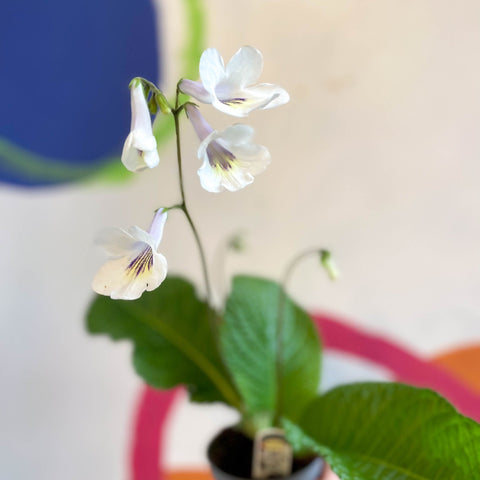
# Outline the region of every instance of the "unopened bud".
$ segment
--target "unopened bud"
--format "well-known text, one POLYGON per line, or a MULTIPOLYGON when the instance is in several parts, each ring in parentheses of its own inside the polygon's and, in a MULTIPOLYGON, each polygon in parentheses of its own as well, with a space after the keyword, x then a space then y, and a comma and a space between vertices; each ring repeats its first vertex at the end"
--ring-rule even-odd
POLYGON ((141 78, 139 77, 135 77, 130 81, 129 86, 130 89, 137 87, 140 83, 143 83, 141 78))
POLYGON ((322 265, 325 269, 328 275, 331 280, 336 280, 339 276, 339 272, 334 261, 333 260, 330 251, 321 249, 319 253, 320 253, 320 260, 322 265))
POLYGON ((156 101, 157 104, 163 114, 167 115, 171 113, 171 109, 170 105, 168 101, 164 95, 160 90, 157 90, 154 94, 156 101))
POLYGON ((242 233, 236 233, 228 240, 227 245, 228 248, 236 252, 241 252, 245 250, 246 248, 246 244, 244 236, 242 233))
POLYGON ((151 114, 154 115, 156 114, 158 110, 158 106, 154 95, 152 95, 148 102, 148 107, 151 114))

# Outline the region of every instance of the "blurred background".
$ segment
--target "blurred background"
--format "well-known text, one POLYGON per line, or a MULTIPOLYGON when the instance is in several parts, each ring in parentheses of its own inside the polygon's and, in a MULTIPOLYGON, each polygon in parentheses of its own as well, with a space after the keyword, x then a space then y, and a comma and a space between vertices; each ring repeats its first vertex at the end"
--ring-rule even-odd
MULTIPOLYGON (((288 286, 293 297, 310 311, 332 313, 339 325, 393 344, 426 364, 442 367, 474 395, 480 395, 480 196, 478 187, 480 178, 480 4, 473 0, 453 4, 445 0, 298 0, 203 0, 85 0, 78 2, 3 2, 0 23, 0 217, 2 224, 0 266, 0 477, 6 479, 132 479, 130 460, 134 424, 143 386, 130 365, 130 346, 86 335, 83 316, 93 296, 89 283, 105 257, 93 245, 94 234, 105 226, 148 226, 154 209, 179 201, 176 161, 171 126, 162 126, 159 168, 133 175, 125 171, 118 158, 130 125, 129 80, 136 75, 158 82, 169 96, 180 76, 197 79, 199 55, 205 47, 216 47, 227 61, 242 44, 260 48, 266 61, 261 81, 280 84, 291 94, 291 103, 278 109, 254 113, 245 121, 256 128, 256 142, 269 147, 273 163, 248 187, 238 193, 209 194, 201 189, 196 172, 198 141, 186 120, 182 130, 187 200, 206 247, 219 297, 228 291, 229 279, 234 272, 247 272, 280 279, 289 260, 301 250, 314 246, 330 248, 342 273, 340 281, 330 284, 313 260, 301 263, 288 286), (217 256, 226 238, 240 230, 245 236, 247 250, 227 256, 222 273, 217 256)), ((191 406, 180 396, 165 426, 169 440, 162 458, 169 470, 204 468, 203 448, 218 426, 232 421, 232 413, 218 407, 191 406)), ((199 257, 182 214, 171 213, 160 250, 168 259, 170 271, 191 277, 202 291, 199 257)), ((386 379, 395 377, 381 355, 367 361, 347 350, 331 348, 325 361, 324 387, 356 379, 386 379)), ((236 121, 202 105, 202 113, 218 130, 236 121)))

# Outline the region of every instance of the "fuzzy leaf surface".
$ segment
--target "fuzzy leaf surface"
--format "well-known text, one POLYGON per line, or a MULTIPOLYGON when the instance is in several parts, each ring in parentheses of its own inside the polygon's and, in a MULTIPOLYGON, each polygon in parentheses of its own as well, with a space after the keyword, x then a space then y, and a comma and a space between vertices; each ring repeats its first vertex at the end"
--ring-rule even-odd
POLYGON ((140 299, 132 301, 114 300, 104 296, 97 296, 90 307, 87 317, 87 327, 89 332, 95 334, 107 334, 114 340, 128 339, 134 344, 133 362, 137 373, 149 384, 156 388, 167 389, 184 384, 188 389, 193 401, 225 401, 225 396, 217 389, 218 381, 232 389, 232 385, 220 359, 213 335, 209 326, 209 310, 206 303, 197 298, 193 285, 181 278, 169 276, 157 290, 144 293, 140 299))
POLYGON ((293 419, 297 418, 303 407, 316 396, 320 378, 320 344, 316 329, 307 313, 285 296, 283 304, 283 333, 281 351, 277 352, 277 335, 280 287, 275 282, 258 278, 238 275, 234 280, 231 294, 227 301, 225 317, 220 336, 224 359, 249 414, 273 413, 279 406, 282 413, 293 419), (281 382, 278 381, 276 363, 278 353, 281 353, 281 382), (279 404, 279 393, 281 400, 279 404))
POLYGON ((336 388, 315 400, 308 406, 297 427, 287 421, 286 428, 289 439, 298 451, 310 447, 325 457, 341 480, 468 480, 478 477, 480 470, 480 425, 456 412, 453 406, 433 391, 392 383, 365 383, 348 385, 336 388))

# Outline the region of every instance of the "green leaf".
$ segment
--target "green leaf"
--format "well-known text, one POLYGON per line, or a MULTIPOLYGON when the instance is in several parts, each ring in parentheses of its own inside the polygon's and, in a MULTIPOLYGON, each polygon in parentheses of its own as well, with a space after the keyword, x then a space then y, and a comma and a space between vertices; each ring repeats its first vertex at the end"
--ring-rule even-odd
POLYGON ((209 310, 206 303, 197 299, 193 286, 185 280, 169 276, 159 288, 152 292, 145 292, 140 299, 133 301, 114 300, 104 296, 97 296, 91 306, 87 316, 87 326, 90 333, 99 333, 108 334, 113 340, 130 339, 134 345, 134 366, 139 375, 148 383, 157 388, 167 389, 182 384, 186 385, 193 401, 225 401, 233 404, 238 398, 219 356, 215 339, 209 326, 209 310))
POLYGON ((324 456, 341 480, 469 480, 480 476, 480 425, 456 412, 452 405, 433 391, 392 383, 365 383, 339 387, 318 398, 309 405, 299 423, 300 430, 287 421, 286 428, 288 437, 297 449, 310 445, 320 454, 324 456))
POLYGON ((220 336, 223 356, 250 415, 265 418, 262 414, 280 412, 295 420, 307 403, 315 397, 318 389, 320 370, 320 345, 316 330, 309 316, 286 296, 283 302, 279 302, 280 288, 276 283, 262 279, 244 276, 234 278, 232 292, 227 302, 225 317, 220 336), (277 338, 279 303, 283 306, 283 332, 280 352, 277 351, 277 338), (277 354, 281 356, 280 367, 277 371, 277 354))

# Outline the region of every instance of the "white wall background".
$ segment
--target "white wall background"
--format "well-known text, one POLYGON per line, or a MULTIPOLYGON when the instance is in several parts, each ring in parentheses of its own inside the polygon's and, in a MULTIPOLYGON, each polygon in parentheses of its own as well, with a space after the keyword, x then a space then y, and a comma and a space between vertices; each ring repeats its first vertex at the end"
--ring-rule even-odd
MULTIPOLYGON (((480 339, 480 194, 480 135, 480 4, 474 0, 452 3, 446 0, 297 0, 281 0, 208 0, 209 40, 227 59, 243 44, 254 44, 265 56, 263 81, 277 83, 289 90, 293 101, 283 108, 252 114, 247 121, 256 127, 256 140, 271 150, 273 163, 251 186, 235 194, 212 195, 201 190, 197 177, 196 140, 189 124, 183 123, 186 187, 193 214, 206 245, 210 262, 219 243, 234 231, 246 230, 249 249, 243 255, 229 257, 226 270, 250 272, 279 278, 288 260, 301 249, 317 245, 331 247, 343 273, 341 281, 330 285, 313 261, 302 264, 292 279, 290 291, 305 307, 340 313, 360 327, 390 337, 426 356, 480 339)), ((173 143, 161 151, 162 165, 122 185, 87 184, 33 192, 1 186, 0 195, 1 246, 0 276, 0 478, 8 480, 125 479, 129 425, 140 384, 129 363, 130 348, 125 344, 112 345, 107 339, 87 337, 82 320, 91 296, 90 281, 104 257, 91 246, 95 232, 105 226, 148 226, 153 208, 178 201, 173 143)), ((199 263, 191 235, 180 213, 171 213, 161 250, 168 258, 171 270, 201 280, 199 263)), ((168 25, 169 85, 175 82, 175 61, 181 29, 179 1, 161 2, 168 25)), ((232 121, 206 106, 201 111, 219 129, 232 121)))

